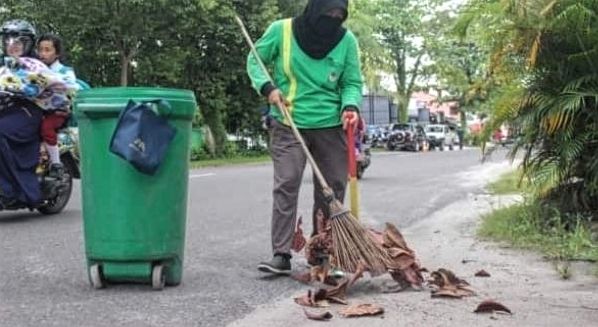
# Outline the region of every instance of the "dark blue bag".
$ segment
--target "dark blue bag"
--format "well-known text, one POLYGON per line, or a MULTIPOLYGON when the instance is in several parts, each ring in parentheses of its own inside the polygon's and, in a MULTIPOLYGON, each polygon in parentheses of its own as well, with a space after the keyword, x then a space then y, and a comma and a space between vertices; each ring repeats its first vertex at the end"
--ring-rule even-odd
POLYGON ((110 144, 110 151, 132 164, 139 172, 150 175, 154 175, 165 157, 166 152, 176 133, 176 129, 170 125, 166 119, 160 115, 168 114, 163 111, 171 111, 170 105, 164 100, 137 102, 130 100, 126 107, 120 114, 117 125, 110 144))

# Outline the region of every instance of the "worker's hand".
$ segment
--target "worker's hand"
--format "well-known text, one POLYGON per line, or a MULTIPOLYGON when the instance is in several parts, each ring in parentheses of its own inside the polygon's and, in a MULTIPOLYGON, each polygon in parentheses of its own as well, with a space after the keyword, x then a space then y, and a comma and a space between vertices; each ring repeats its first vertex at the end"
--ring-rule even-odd
POLYGON ((268 96, 268 102, 273 105, 281 109, 283 108, 283 105, 285 109, 289 106, 289 102, 285 100, 283 95, 281 91, 278 89, 273 89, 268 96))
POLYGON ((353 129, 357 128, 357 125, 359 120, 359 116, 358 112, 350 110, 344 110, 342 114, 343 129, 347 130, 346 129, 351 125, 353 129))

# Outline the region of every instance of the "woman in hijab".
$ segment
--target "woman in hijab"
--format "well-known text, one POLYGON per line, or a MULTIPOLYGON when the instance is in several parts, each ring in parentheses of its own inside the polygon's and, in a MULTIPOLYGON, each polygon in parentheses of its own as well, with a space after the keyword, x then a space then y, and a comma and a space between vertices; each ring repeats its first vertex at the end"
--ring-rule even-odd
MULTIPOLYGON (((274 85, 270 82, 251 53, 248 57, 247 69, 254 88, 274 106, 271 114, 274 119, 270 125, 271 154, 274 166, 272 225, 271 231, 273 255, 272 260, 258 264, 259 271, 276 274, 291 274, 291 247, 296 221, 299 190, 306 163, 306 157, 279 109, 285 103, 329 185, 333 188, 336 198, 343 200, 348 173, 346 140, 343 128, 357 123, 363 85, 360 67, 358 43, 353 33, 342 26, 348 17, 348 0, 310 0, 302 14, 294 18, 273 22, 256 44, 257 51, 262 61, 273 71, 274 85)), ((321 212, 328 218, 328 203, 316 178, 314 178, 313 234, 317 234, 316 213, 321 212)))
POLYGON ((63 78, 49 70, 46 65, 34 58, 35 30, 31 24, 22 20, 11 20, 0 26, 0 37, 4 56, 0 68, 0 209, 24 206, 34 208, 40 205, 42 196, 38 177, 35 172, 40 156, 40 127, 44 110, 51 110, 68 106, 71 92, 75 90, 75 86, 65 82, 63 78))

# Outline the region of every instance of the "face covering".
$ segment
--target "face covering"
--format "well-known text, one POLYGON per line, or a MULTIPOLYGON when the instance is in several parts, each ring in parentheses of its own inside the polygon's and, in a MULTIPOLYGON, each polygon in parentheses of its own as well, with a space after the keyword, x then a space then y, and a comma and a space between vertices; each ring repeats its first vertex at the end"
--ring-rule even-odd
POLYGON ((321 36, 326 37, 333 37, 337 32, 340 28, 343 22, 340 18, 324 15, 319 17, 313 27, 316 33, 321 36))
POLYGON ((342 27, 342 23, 346 20, 348 8, 348 0, 310 0, 307 5, 303 13, 293 19, 293 34, 300 48, 310 57, 316 59, 324 59, 340 42, 346 33, 346 29, 342 27), (343 10, 345 14, 344 18, 337 18, 325 15, 332 9, 339 9, 343 10))

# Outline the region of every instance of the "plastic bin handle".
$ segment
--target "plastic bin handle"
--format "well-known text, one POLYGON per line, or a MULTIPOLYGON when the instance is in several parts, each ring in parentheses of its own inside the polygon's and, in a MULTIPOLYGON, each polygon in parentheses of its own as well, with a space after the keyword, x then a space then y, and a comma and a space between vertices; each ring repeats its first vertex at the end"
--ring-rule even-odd
POLYGON ((100 107, 96 104, 81 103, 75 106, 78 110, 86 115, 93 115, 118 114, 122 108, 122 104, 102 104, 100 107))
MULTIPOLYGON (((122 110, 123 106, 122 104, 105 104, 98 106, 95 104, 88 104, 84 103, 78 105, 80 111, 87 115, 100 115, 110 113, 114 113, 118 114, 122 110)), ((145 104, 152 110, 157 114, 161 116, 168 117, 172 116, 173 112, 172 106, 168 101, 161 99, 157 99, 155 100, 141 101, 137 103, 145 104)))

